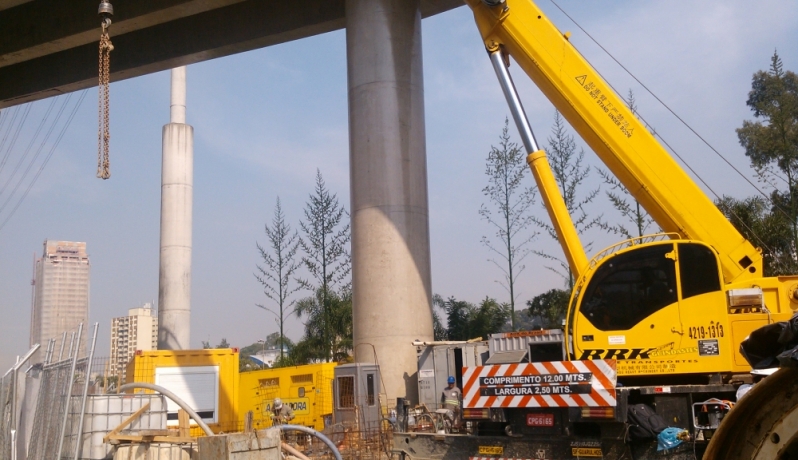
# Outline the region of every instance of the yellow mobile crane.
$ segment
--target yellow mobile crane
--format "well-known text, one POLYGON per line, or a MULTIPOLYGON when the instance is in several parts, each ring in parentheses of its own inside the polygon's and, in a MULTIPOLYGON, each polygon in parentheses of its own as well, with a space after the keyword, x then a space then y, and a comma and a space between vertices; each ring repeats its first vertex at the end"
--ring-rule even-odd
POLYGON ((467 0, 479 29, 529 155, 528 161, 576 282, 567 314, 566 345, 569 359, 617 359, 619 379, 637 381, 656 375, 656 381, 706 383, 708 374, 716 381, 750 369, 738 347, 751 331, 774 321, 787 320, 798 307, 798 276, 764 277, 761 251, 743 237, 630 110, 620 98, 569 42, 569 33, 561 33, 530 0, 467 0), (536 143, 507 70, 507 55, 511 55, 614 175, 662 228, 664 234, 624 241, 587 258, 543 152, 536 143))
POLYGON ((752 381, 751 368, 740 352, 740 344, 753 330, 777 321, 787 321, 798 308, 798 276, 764 277, 762 253, 739 233, 616 94, 569 42, 569 33, 561 33, 531 0, 464 0, 471 9, 525 147, 528 162, 576 282, 568 308, 565 331, 525 331, 491 336, 489 358, 482 354, 486 345, 416 344, 419 354, 419 395, 437 373, 454 374, 463 388, 463 414, 467 434, 426 434, 409 420, 419 412, 398 401, 399 424, 394 436, 394 451, 404 457, 446 459, 489 456, 507 458, 585 458, 631 459, 662 458, 655 438, 629 437, 635 416, 653 407, 666 425, 680 429, 684 443, 665 454, 668 459, 714 459, 766 459, 798 457, 798 369, 783 369, 758 384, 732 409, 739 384, 752 381), (588 259, 543 151, 537 144, 508 71, 511 56, 662 229, 664 233, 623 241, 588 259), (546 355, 532 349, 557 334, 564 336, 562 355, 546 355), (447 352, 454 363, 470 361, 470 365, 436 367, 447 352), (610 365, 610 375, 598 369, 610 365), (506 350, 520 342, 521 349, 506 350))

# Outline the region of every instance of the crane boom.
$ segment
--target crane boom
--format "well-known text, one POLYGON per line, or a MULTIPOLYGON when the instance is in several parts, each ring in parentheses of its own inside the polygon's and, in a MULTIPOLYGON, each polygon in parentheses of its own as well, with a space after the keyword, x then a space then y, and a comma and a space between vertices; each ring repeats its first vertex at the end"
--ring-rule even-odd
POLYGON ((486 47, 490 51, 502 48, 509 53, 614 175, 649 213, 665 232, 678 234, 681 238, 702 241, 714 248, 718 252, 724 281, 730 283, 762 276, 762 258, 760 252, 738 232, 715 205, 628 108, 623 99, 619 97, 569 42, 569 34, 562 34, 531 0, 509 0, 503 1, 465 0, 472 10, 486 47))

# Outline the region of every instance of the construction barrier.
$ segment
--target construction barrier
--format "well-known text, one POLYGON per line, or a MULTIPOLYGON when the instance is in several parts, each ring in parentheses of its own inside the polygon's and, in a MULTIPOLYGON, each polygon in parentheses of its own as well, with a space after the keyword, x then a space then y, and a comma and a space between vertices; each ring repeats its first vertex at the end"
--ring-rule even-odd
POLYGON ((463 408, 469 408, 595 407, 614 407, 616 403, 616 390, 617 374, 615 360, 593 360, 591 361, 566 361, 523 363, 469 367, 463 368, 463 408))

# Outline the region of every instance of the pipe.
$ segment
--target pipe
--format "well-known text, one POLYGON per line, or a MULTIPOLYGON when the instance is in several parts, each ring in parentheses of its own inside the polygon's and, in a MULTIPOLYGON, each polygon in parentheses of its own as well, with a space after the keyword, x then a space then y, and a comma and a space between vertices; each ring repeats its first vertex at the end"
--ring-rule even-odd
POLYGON ((283 431, 298 431, 306 433, 314 436, 320 440, 328 446, 331 450, 336 460, 342 460, 342 457, 339 451, 335 445, 331 440, 321 433, 313 429, 304 426, 296 425, 279 425, 275 428, 278 428, 283 431))
POLYGON ((288 444, 284 442, 281 442, 281 446, 283 450, 296 457, 300 459, 301 460, 310 460, 310 459, 299 451, 288 444))
MULTIPOLYGON (((192 419, 199 425, 208 436, 214 436, 213 432, 197 413, 175 394, 165 388, 155 384, 140 382, 132 382, 119 387, 119 391, 121 392, 138 388, 143 389, 147 389, 158 392, 170 399, 187 412, 192 419)), ((339 456, 336 460, 341 460, 339 456)))

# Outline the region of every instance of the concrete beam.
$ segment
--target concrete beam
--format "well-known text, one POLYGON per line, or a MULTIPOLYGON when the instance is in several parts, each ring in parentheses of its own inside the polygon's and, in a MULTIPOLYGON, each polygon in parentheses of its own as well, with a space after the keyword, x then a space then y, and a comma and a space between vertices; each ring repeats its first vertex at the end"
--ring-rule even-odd
MULTIPOLYGON (((345 26, 345 0, 306 0, 302 2, 290 2, 283 0, 160 0, 115 2, 115 13, 111 36, 115 49, 111 56, 111 82, 341 29, 345 26)), ((2 5, 13 4, 19 0, 0 0, 6 3, 0 5, 0 108, 40 99, 97 85, 97 50, 100 31, 97 13, 98 0, 37 0, 2 9, 2 5)), ((430 16, 462 5, 462 0, 421 0, 422 15, 430 16)))

